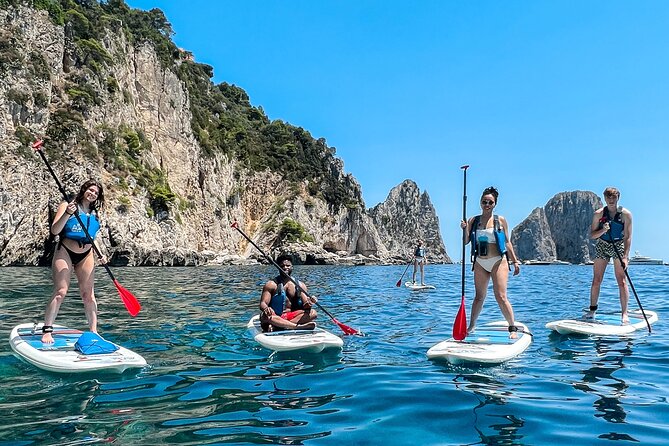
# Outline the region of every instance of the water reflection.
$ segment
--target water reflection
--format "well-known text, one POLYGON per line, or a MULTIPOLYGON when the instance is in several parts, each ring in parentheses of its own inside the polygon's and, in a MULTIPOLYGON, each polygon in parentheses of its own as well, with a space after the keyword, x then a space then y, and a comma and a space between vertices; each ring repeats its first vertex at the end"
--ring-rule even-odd
MULTIPOLYGON (((537 335, 528 354, 503 366, 483 367, 442 366, 425 358, 425 351, 449 333, 460 302, 460 266, 431 266, 437 288, 429 293, 412 293, 394 285, 403 267, 340 268, 334 267, 300 268, 301 275, 338 319, 369 334, 365 337, 345 337, 344 349, 323 354, 274 354, 259 347, 246 332, 246 323, 256 311, 260 286, 275 273, 271 267, 169 268, 120 269, 121 282, 141 300, 144 310, 135 318, 129 317, 113 285, 101 277, 95 288, 100 294, 101 325, 104 335, 144 355, 150 367, 119 376, 64 376, 44 373, 15 359, 5 339, 13 325, 43 317, 44 301, 51 291, 48 268, 1 269, 0 332, 6 337, 0 346, 0 444, 79 444, 104 441, 125 445, 162 444, 285 444, 334 445, 381 444, 388 446, 409 444, 588 444, 615 439, 662 445, 666 441, 667 409, 666 347, 669 342, 661 319, 652 337, 615 340, 537 335)), ((558 318, 571 311, 572 302, 563 298, 562 282, 590 283, 591 270, 579 267, 556 269, 546 268, 515 279, 513 292, 527 296, 518 300, 519 313, 537 316, 532 325, 558 318)), ((665 268, 667 279, 658 280, 656 271, 646 281, 663 287, 647 298, 649 308, 669 311, 664 295, 669 291, 669 268, 665 268)), ((78 328, 84 325, 80 300, 73 295, 65 302, 58 319, 78 328)), ((321 326, 336 333, 337 327, 322 314, 321 326)))
POLYGON ((511 407, 507 407, 510 398, 514 396, 514 390, 502 381, 491 376, 479 373, 456 375, 456 381, 466 381, 465 385, 461 384, 457 386, 474 394, 480 403, 472 408, 474 421, 473 426, 481 441, 469 444, 476 444, 496 445, 509 444, 520 444, 524 436, 519 432, 525 424, 524 420, 515 415, 511 407))
MULTIPOLYGON (((592 403, 595 410, 594 416, 614 424, 626 424, 627 411, 622 401, 630 386, 622 379, 613 375, 625 367, 625 359, 631 356, 633 343, 632 338, 596 338, 581 336, 568 336, 555 333, 550 336, 557 358, 575 361, 579 365, 589 365, 581 370, 582 379, 571 384, 574 389, 593 395, 598 398, 592 403)), ((599 438, 617 440, 624 439, 638 441, 626 434, 612 432, 599 435, 599 438)))
POLYGON ((600 339, 595 339, 595 346, 598 359, 593 362, 591 367, 583 371, 583 383, 575 383, 575 387, 587 392, 595 394, 601 397, 593 404, 598 413, 594 415, 612 423, 625 423, 626 412, 621 405, 621 401, 628 387, 624 380, 614 377, 613 373, 624 367, 624 358, 632 354, 632 340, 623 341, 600 339), (604 386, 597 386, 600 382, 604 386))

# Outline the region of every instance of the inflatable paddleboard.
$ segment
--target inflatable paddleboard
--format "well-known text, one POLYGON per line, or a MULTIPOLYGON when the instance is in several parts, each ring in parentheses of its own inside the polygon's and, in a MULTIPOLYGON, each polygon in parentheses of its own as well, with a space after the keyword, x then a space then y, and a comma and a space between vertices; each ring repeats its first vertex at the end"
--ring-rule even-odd
POLYGON ((414 290, 416 290, 435 289, 435 287, 431 285, 421 285, 417 283, 411 282, 406 282, 404 286, 413 291, 414 290))
POLYGON ((306 352, 317 353, 329 348, 341 348, 343 345, 343 340, 339 337, 317 326, 314 330, 286 330, 271 332, 263 332, 260 325, 259 314, 251 318, 247 324, 247 328, 253 339, 266 349, 277 351, 302 351, 306 352))
MULTIPOLYGON (((514 339, 509 338, 508 325, 507 321, 496 321, 479 326, 462 341, 457 341, 451 338, 435 345, 428 350, 427 357, 431 359, 443 359, 452 364, 472 363, 489 364, 501 363, 517 356, 526 350, 531 343, 531 334, 517 332, 518 337, 514 339)), ((524 324, 516 322, 516 326, 525 331, 529 331, 524 324)))
POLYGON ((42 332, 42 324, 25 323, 12 328, 9 339, 10 346, 17 357, 22 360, 44 370, 61 373, 75 373, 101 371, 121 373, 128 369, 145 367, 147 363, 143 357, 136 353, 121 346, 114 352, 110 353, 86 355, 75 350, 74 345, 84 332, 59 325, 54 325, 53 337, 55 342, 51 344, 45 344, 41 342, 42 332))
MULTIPOLYGON (((629 334, 637 330, 647 330, 647 324, 640 310, 628 312, 630 323, 623 325, 621 322, 621 313, 596 313, 594 319, 574 319, 560 320, 547 323, 545 327, 562 334, 579 334, 605 336, 609 335, 613 336, 629 334)), ((645 310, 646 317, 648 318, 648 323, 652 324, 658 320, 657 312, 645 310)))

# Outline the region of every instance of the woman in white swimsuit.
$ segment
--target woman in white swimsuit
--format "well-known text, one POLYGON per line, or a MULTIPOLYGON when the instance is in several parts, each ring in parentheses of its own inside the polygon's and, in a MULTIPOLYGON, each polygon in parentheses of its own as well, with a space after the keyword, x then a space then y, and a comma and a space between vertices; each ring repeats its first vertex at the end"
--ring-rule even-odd
POLYGON ((470 218, 468 222, 462 221, 461 227, 466 228, 464 244, 471 242, 476 253, 473 268, 476 294, 471 309, 468 332, 473 332, 485 300, 490 279, 492 278, 494 295, 502 313, 509 325, 510 336, 515 338, 517 329, 515 325, 513 309, 507 297, 507 288, 509 269, 509 258, 514 266, 513 276, 520 274, 520 265, 510 241, 508 226, 506 219, 502 216, 497 216, 498 228, 496 226, 493 210, 497 203, 498 191, 493 187, 488 187, 483 191, 480 202, 482 215, 470 218), (498 246, 496 229, 503 234, 504 246, 502 253, 498 246), (471 237, 473 230, 476 240, 471 241, 471 237), (473 229, 475 223, 477 227, 473 229))

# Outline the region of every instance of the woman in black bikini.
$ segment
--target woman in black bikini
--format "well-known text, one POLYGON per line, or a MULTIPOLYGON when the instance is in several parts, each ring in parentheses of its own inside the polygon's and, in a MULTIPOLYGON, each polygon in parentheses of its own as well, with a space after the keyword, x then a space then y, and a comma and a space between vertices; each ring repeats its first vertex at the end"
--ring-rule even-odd
POLYGON ((96 212, 104 205, 104 195, 102 185, 94 180, 88 180, 83 184, 74 200, 68 203, 64 201, 58 206, 51 228, 52 235, 60 235, 60 239, 55 251, 52 264, 52 271, 54 286, 53 293, 46 307, 42 343, 53 343, 52 331, 56 316, 69 288, 72 272, 76 275, 90 331, 97 332, 97 304, 94 294, 94 275, 95 259, 91 243, 94 239, 100 227, 96 212), (76 212, 84 224, 91 239, 89 239, 75 215, 76 212))

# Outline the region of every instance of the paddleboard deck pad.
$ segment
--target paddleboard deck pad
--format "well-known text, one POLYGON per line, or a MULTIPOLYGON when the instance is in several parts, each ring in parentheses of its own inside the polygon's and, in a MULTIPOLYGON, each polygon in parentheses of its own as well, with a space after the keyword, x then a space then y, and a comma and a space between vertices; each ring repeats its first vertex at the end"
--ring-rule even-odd
POLYGON ((342 348, 343 344, 343 340, 339 337, 317 326, 314 330, 286 330, 270 332, 263 332, 260 325, 259 315, 255 315, 249 321, 247 325, 247 329, 255 341, 262 346, 267 349, 275 351, 300 351, 317 353, 329 348, 342 348))
MULTIPOLYGON (((547 323, 545 327, 561 334, 578 334, 602 336, 616 336, 628 334, 638 330, 646 330, 648 327, 643 315, 640 310, 628 312, 630 323, 622 325, 621 320, 621 313, 596 313, 594 319, 570 319, 554 321, 547 323)), ((649 325, 655 323, 658 319, 657 313, 653 311, 645 310, 649 325)))
POLYGON ((435 286, 429 285, 422 285, 412 282, 406 282, 404 286, 413 291, 414 290, 416 290, 435 289, 435 286))
POLYGON ((53 344, 42 343, 42 324, 25 323, 12 328, 9 339, 10 347, 18 358, 43 370, 60 373, 74 373, 103 371, 121 373, 128 369, 145 367, 147 363, 142 356, 130 350, 120 346, 116 351, 109 353, 86 355, 75 350, 75 343, 84 332, 59 325, 54 325, 53 344))
POLYGON ((507 321, 496 321, 479 326, 462 341, 457 341, 451 338, 435 345, 428 350, 427 357, 431 359, 443 359, 452 364, 474 363, 485 364, 498 364, 513 358, 525 351, 531 343, 531 336, 523 323, 515 322, 519 329, 517 338, 513 339, 509 337, 508 325, 507 321))

